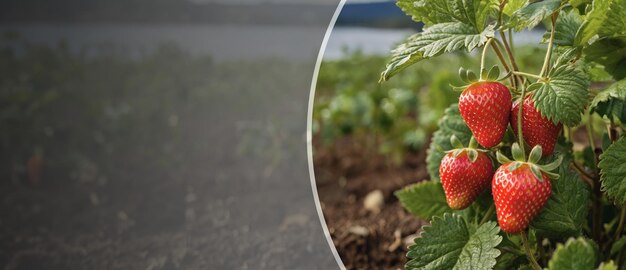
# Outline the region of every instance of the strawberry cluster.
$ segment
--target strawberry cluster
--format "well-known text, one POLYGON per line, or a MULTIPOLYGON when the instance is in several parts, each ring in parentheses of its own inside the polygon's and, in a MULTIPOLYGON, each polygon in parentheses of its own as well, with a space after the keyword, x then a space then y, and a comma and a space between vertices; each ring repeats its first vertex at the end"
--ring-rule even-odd
MULTIPOLYGON (((513 103, 511 93, 505 85, 498 82, 490 75, 500 73, 496 70, 489 71, 490 78, 470 81, 461 94, 459 100, 459 112, 473 134, 469 147, 464 147, 456 137, 451 137, 451 143, 456 149, 448 152, 441 162, 440 176, 448 205, 453 209, 463 209, 472 204, 475 199, 491 185, 491 190, 494 200, 498 223, 503 231, 514 234, 524 231, 547 202, 552 192, 550 178, 556 179, 559 175, 550 172, 560 165, 561 159, 546 165, 538 165, 539 160, 543 157, 551 155, 554 151, 558 136, 562 128, 562 124, 554 124, 537 110, 530 95, 524 99, 521 110, 521 125, 523 141, 532 148, 528 160, 517 142, 511 148, 514 160, 510 160, 501 153, 497 152, 497 160, 502 164, 495 172, 488 150, 476 149, 476 142, 485 148, 495 150, 499 147, 510 124, 515 134, 519 130, 518 121, 520 114, 519 102, 513 103)), ((461 69, 461 77, 465 79, 475 77, 468 71, 464 77, 461 69)))

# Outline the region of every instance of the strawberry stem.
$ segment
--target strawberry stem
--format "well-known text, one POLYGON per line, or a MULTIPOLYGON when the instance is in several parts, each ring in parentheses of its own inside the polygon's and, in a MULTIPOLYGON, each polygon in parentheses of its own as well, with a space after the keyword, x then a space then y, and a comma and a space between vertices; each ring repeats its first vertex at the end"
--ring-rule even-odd
POLYGON ((537 262, 533 254, 530 249, 527 236, 525 231, 522 231, 520 234, 522 241, 523 246, 529 261, 530 261, 532 267, 536 270, 541 270, 541 268, 537 262))
POLYGON ((620 214, 620 216, 618 226, 616 232, 615 231, 614 241, 617 241, 621 236, 624 226, 624 221, 626 217, 626 205, 625 203, 622 207, 620 214))
POLYGON ((484 79, 482 75, 483 73, 484 67, 486 56, 487 49, 492 41, 493 41, 493 38, 489 38, 485 44, 482 52, 480 66, 481 76, 480 80, 482 80, 484 79))
POLYGON ((495 204, 492 204, 488 210, 487 211, 485 215, 481 220, 479 224, 480 225, 481 225, 488 221, 493 214, 493 213, 495 210, 495 204))
POLYGON ((521 151, 521 152, 525 154, 524 143, 522 126, 523 110, 524 101, 526 93, 526 87, 522 82, 522 90, 519 102, 518 114, 517 121, 518 138, 521 151))
POLYGON ((560 9, 559 8, 552 16, 551 20, 551 24, 552 28, 551 29, 549 42, 543 65, 540 74, 541 78, 542 77, 546 76, 547 74, 549 63, 551 56, 553 45, 555 30, 555 28, 556 20, 559 14, 560 9))
POLYGON ((519 71, 513 71, 512 73, 516 75, 518 75, 528 77, 534 78, 540 80, 544 78, 538 75, 528 73, 519 71))

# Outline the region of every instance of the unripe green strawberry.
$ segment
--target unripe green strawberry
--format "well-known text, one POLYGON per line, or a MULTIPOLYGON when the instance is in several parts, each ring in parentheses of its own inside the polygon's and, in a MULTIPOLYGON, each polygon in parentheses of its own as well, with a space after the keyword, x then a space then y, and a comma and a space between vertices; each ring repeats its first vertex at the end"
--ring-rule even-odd
POLYGON ((478 81, 468 86, 461 94, 459 100, 459 110, 462 117, 472 132, 479 144, 487 148, 494 147, 500 143, 506 131, 509 121, 510 110, 512 103, 511 95, 507 87, 499 82, 491 81, 478 81))
POLYGON ((455 157, 453 152, 448 153, 442 160, 440 168, 440 176, 448 205, 453 209, 463 209, 469 206, 484 190, 488 188, 494 171, 492 163, 487 154, 483 152, 478 152, 476 159, 473 163, 469 157, 467 151, 462 151, 459 155, 455 157))
MULTIPOLYGON (((562 129, 562 123, 555 124, 547 118, 543 117, 539 111, 535 108, 531 95, 524 100, 523 106, 522 119, 522 132, 524 140, 530 147, 541 145, 543 150, 543 156, 547 156, 553 153, 559 134, 562 129)), ((510 123, 516 135, 518 134, 518 126, 519 100, 512 105, 510 123)))
POLYGON ((539 165, 535 163, 541 158, 541 146, 537 146, 532 150, 528 161, 523 161, 523 153, 519 154, 520 150, 518 145, 514 144, 513 150, 516 161, 509 160, 498 152, 498 161, 503 164, 496 171, 493 177, 492 184, 492 192, 495 205, 498 223, 503 231, 512 234, 518 233, 526 229, 534 218, 536 217, 547 202, 552 192, 550 178, 558 178, 558 174, 548 172, 558 167, 561 161, 561 157, 556 161, 547 165, 539 165))

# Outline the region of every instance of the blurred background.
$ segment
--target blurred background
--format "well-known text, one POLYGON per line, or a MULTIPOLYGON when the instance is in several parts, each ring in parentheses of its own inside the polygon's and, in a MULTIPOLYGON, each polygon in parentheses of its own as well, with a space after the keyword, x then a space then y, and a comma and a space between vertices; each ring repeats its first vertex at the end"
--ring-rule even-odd
MULTIPOLYGON (((347 0, 338 18, 327 45, 316 86, 313 117, 313 154, 317 188, 328 228, 341 258, 347 269, 401 269, 406 262, 406 247, 411 244, 423 222, 403 210, 393 193, 403 187, 429 178, 428 170, 438 170, 438 163, 427 168, 425 158, 429 147, 431 134, 437 129, 437 123, 446 108, 458 101, 459 93, 453 91, 451 85, 463 85, 457 74, 460 67, 479 70, 479 52, 458 52, 437 57, 416 64, 382 84, 378 83, 380 73, 384 70, 390 50, 413 34, 421 31, 423 24, 413 21, 396 6, 394 1, 347 0)), ((540 67, 545 49, 537 47, 545 30, 522 32, 514 36, 515 53, 521 69, 540 67)), ((488 54, 487 67, 496 64, 495 56, 488 54)))
POLYGON ((338 1, 296 1, 128 0, 116 1, 84 0, 4 0, 0 6, 0 267, 8 269, 333 269, 337 266, 322 231, 312 196, 306 156, 306 108, 315 61, 324 34, 338 1))

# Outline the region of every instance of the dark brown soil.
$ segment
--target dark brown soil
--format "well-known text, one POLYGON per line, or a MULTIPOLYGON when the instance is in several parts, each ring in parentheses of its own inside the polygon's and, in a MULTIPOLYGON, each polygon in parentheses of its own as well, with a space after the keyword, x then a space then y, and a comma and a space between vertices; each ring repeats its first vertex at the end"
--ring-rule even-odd
POLYGON ((339 254, 347 269, 401 269, 406 262, 406 240, 415 235, 424 222, 412 216, 404 210, 392 192, 405 186, 428 178, 425 163, 425 150, 415 153, 408 152, 402 165, 390 165, 384 156, 366 150, 349 136, 335 141, 330 145, 323 145, 314 139, 314 166, 318 192, 327 225, 339 254), (381 190, 384 196, 384 203, 379 214, 366 210, 363 205, 363 201, 367 194, 375 190, 381 190), (367 229, 367 234, 355 232, 355 227, 363 227, 367 229))

